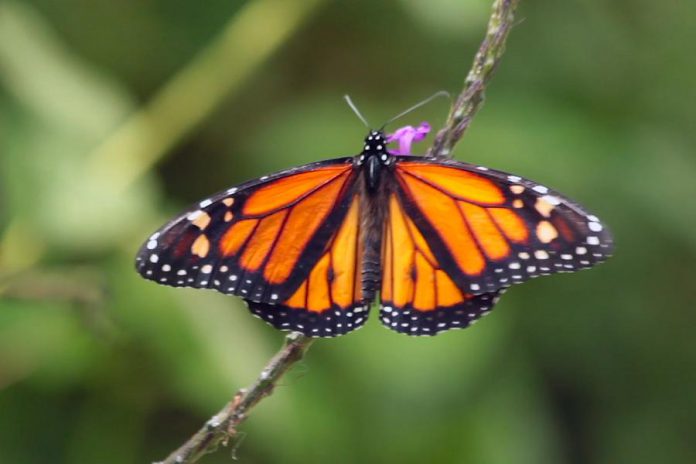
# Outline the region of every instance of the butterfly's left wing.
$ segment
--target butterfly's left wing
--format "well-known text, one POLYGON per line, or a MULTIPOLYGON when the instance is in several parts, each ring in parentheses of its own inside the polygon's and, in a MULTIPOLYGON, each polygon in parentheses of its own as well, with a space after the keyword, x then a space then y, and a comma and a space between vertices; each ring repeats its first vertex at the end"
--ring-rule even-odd
POLYGON ((165 285, 207 288, 244 297, 253 313, 281 330, 296 330, 311 336, 331 336, 352 330, 364 323, 362 292, 359 283, 359 216, 360 191, 357 187, 358 174, 351 157, 314 163, 251 181, 213 196, 178 217, 152 235, 142 247, 136 259, 136 267, 143 277, 165 285))
POLYGON ((155 232, 142 246, 136 258, 136 268, 143 277, 165 285, 208 288, 260 302, 275 303, 290 297, 305 279, 345 217, 356 191, 356 173, 350 158, 314 163, 251 181, 213 196, 201 202, 155 232))
POLYGON ((363 247, 361 236, 360 194, 355 194, 351 200, 349 209, 338 229, 332 236, 320 257, 312 267, 308 275, 291 296, 277 304, 246 301, 251 312, 280 330, 296 331, 312 337, 331 337, 345 334, 362 326, 367 319, 370 302, 363 298, 362 283, 362 261, 363 247))

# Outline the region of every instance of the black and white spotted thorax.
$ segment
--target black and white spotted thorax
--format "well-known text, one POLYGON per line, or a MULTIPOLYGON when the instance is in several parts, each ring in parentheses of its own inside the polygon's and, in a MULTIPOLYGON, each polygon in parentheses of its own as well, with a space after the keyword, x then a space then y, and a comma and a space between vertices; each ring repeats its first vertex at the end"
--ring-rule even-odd
POLYGON ((393 163, 394 156, 387 151, 387 142, 383 132, 372 130, 365 138, 362 152, 357 158, 357 164, 362 165, 366 163, 369 158, 374 158, 382 164, 387 165, 393 163))
POLYGON ((365 175, 368 191, 376 191, 379 186, 382 168, 387 167, 393 164, 395 157, 387 151, 387 142, 383 132, 379 131, 371 130, 364 140, 363 152, 355 158, 357 166, 362 166, 365 170, 365 175))

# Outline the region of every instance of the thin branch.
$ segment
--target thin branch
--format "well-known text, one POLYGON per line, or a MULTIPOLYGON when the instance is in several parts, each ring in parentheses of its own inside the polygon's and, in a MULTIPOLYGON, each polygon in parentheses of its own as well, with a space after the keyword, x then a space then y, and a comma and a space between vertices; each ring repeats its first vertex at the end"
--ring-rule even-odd
POLYGON ((455 144, 459 141, 483 103, 485 89, 497 66, 504 52, 506 40, 514 20, 514 12, 520 0, 494 0, 491 16, 488 23, 486 35, 478 50, 471 68, 465 80, 463 89, 453 104, 444 128, 439 131, 428 156, 450 158, 455 144))
POLYGON ((247 389, 240 389, 234 397, 219 413, 214 416, 194 435, 179 448, 159 464, 182 464, 195 462, 204 455, 215 450, 220 444, 233 447, 238 443, 239 439, 237 428, 246 418, 250 410, 261 400, 272 393, 274 387, 280 378, 295 364, 303 358, 305 352, 314 339, 298 333, 291 333, 286 338, 283 348, 273 357, 262 371, 252 386, 247 389))
MULTIPOLYGON (((262 399, 270 394, 280 377, 302 358, 313 339, 297 333, 293 333, 287 336, 285 345, 269 362, 253 385, 247 389, 239 390, 233 399, 219 413, 213 416, 194 436, 159 464, 182 464, 195 462, 204 455, 214 450, 221 444, 225 446, 235 446, 240 441, 236 429, 246 418, 250 410, 262 399)), ((451 157, 452 149, 466 130, 483 101, 485 88, 500 60, 504 51, 506 38, 513 24, 515 10, 520 0, 495 0, 485 37, 475 57, 473 65, 465 80, 464 87, 452 106, 446 125, 437 135, 433 146, 430 151, 430 156, 443 157, 451 157)))

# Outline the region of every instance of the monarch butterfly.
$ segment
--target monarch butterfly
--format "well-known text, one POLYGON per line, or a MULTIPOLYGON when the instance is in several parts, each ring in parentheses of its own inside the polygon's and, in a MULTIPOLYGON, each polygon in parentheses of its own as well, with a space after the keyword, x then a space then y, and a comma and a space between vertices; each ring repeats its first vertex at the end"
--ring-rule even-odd
POLYGON ((450 159, 395 155, 387 149, 388 140, 382 130, 371 130, 365 138, 363 150, 355 156, 316 162, 252 180, 209 197, 163 226, 144 243, 135 260, 140 275, 159 283, 177 287, 207 288, 243 297, 252 313, 280 330, 296 331, 312 337, 330 337, 344 334, 364 325, 372 302, 379 293, 381 302, 380 319, 387 328, 410 335, 432 335, 454 328, 465 328, 489 312, 507 287, 538 276, 587 268, 606 259, 612 251, 612 237, 600 220, 570 200, 544 186, 518 176, 450 159))

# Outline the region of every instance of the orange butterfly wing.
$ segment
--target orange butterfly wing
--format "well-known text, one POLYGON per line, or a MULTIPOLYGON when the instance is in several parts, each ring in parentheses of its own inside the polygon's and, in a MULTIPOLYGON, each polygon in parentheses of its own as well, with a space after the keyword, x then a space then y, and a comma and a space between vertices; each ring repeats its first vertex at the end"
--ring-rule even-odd
POLYGON ((476 295, 462 291, 442 267, 422 234, 405 211, 395 193, 390 193, 388 211, 382 245, 382 269, 381 306, 380 319, 384 325, 396 331, 412 335, 433 335, 452 328, 465 328, 489 311, 497 301, 498 292, 485 293, 476 295))
POLYGON ((439 160, 420 158, 416 160, 405 159, 396 164, 395 173, 398 196, 407 214, 426 239, 434 255, 458 287, 474 294, 494 291, 537 276, 560 272, 569 272, 590 267, 608 258, 613 248, 611 235, 597 217, 586 212, 568 199, 544 186, 516 176, 451 160, 439 160))
POLYGON ((356 195, 352 198, 348 212, 340 226, 327 244, 323 252, 307 276, 292 295, 278 304, 261 303, 248 301, 248 306, 253 313, 281 330, 299 331, 309 336, 322 337, 330 337, 344 334, 361 326, 367 318, 370 303, 363 300, 361 262, 363 251, 361 234, 360 196, 356 195))
POLYGON ((613 246, 610 234, 598 219, 559 194, 531 181, 512 175, 455 161, 404 157, 396 161, 385 229, 382 256, 383 268, 381 321, 390 329, 413 335, 432 335, 450 328, 462 328, 488 313, 506 287, 538 276, 587 268, 608 258, 613 246))
MULTIPOLYGON (((314 163, 249 182, 221 193, 201 202, 160 229, 143 245, 136 259, 136 267, 143 277, 165 285, 215 289, 223 293, 239 295, 251 301, 263 303, 277 303, 297 300, 292 298, 308 280, 314 283, 313 270, 322 263, 351 209, 356 193, 357 174, 350 158, 314 163)), ((311 310, 316 309, 314 292, 309 302, 311 310)), ((342 294, 338 299, 342 304, 345 300, 342 294)))

